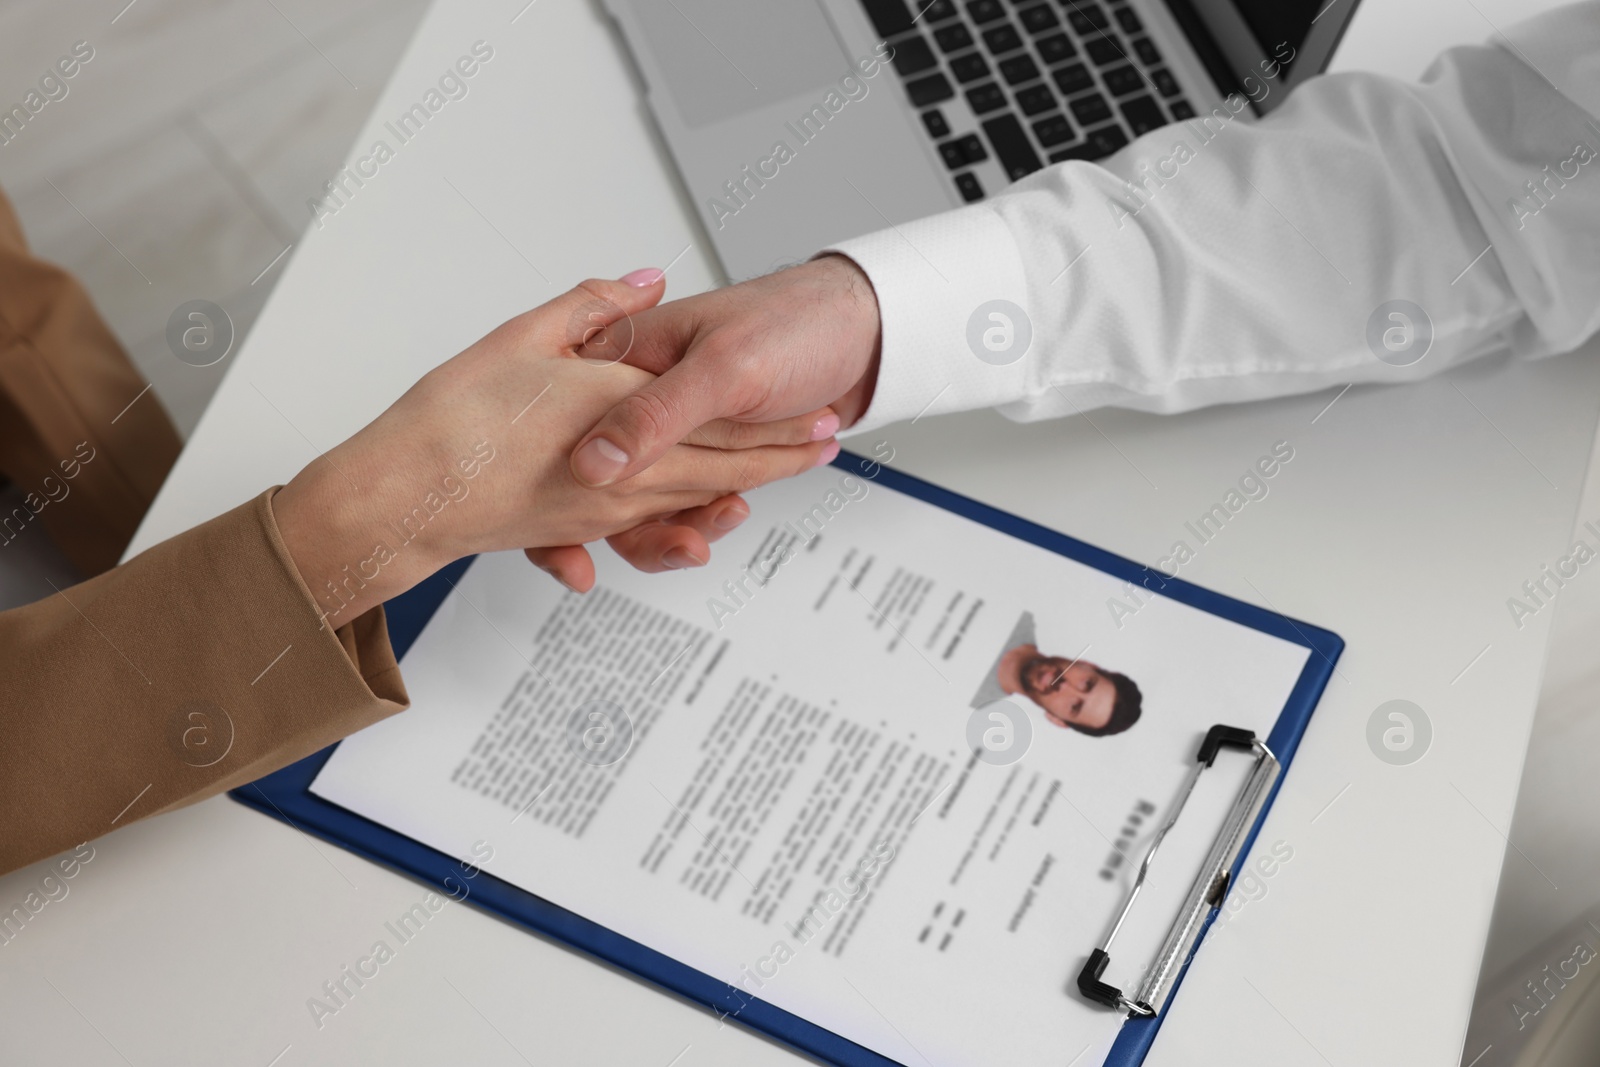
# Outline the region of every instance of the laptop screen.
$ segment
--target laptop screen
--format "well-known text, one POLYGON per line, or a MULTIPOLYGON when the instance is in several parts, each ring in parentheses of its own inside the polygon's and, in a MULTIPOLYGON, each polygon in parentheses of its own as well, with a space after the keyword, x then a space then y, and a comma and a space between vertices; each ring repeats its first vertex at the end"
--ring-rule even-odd
MULTIPOLYGON (((1189 0, 1232 71, 1235 79, 1248 91, 1252 85, 1246 78, 1267 79, 1286 89, 1324 70, 1356 7, 1358 0, 1189 0)), ((1272 92, 1257 102, 1261 110, 1269 110, 1283 101, 1287 92, 1272 92)))
POLYGON ((1312 23, 1327 0, 1235 0, 1236 5, 1262 51, 1270 55, 1281 44, 1286 44, 1295 51, 1297 59, 1312 23))

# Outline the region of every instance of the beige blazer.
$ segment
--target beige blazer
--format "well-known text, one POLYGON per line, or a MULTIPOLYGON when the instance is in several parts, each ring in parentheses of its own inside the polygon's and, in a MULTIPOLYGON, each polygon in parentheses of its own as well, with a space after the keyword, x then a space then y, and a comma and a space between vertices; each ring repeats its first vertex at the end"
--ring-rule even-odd
POLYGON ((332 632, 320 626, 315 603, 284 547, 273 519, 270 491, 119 566, 115 565, 181 448, 169 419, 89 301, 71 276, 30 256, 11 206, 0 195, 0 475, 26 494, 25 505, 0 516, 0 552, 24 537, 50 537, 89 578, 45 600, 0 614, 0 874, 133 822, 249 782, 405 707, 408 701, 391 648, 381 607, 332 632))

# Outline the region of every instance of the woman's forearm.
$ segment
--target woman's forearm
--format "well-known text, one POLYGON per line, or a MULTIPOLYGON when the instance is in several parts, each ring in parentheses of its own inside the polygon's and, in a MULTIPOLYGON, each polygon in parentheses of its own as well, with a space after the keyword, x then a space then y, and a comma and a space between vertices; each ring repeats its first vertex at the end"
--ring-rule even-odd
POLYGON ((151 815, 245 784, 403 708, 408 700, 388 641, 382 611, 350 616, 336 634, 326 627, 276 528, 270 494, 264 495, 146 551, 127 563, 36 603, 0 614, 0 772, 0 874, 151 815))

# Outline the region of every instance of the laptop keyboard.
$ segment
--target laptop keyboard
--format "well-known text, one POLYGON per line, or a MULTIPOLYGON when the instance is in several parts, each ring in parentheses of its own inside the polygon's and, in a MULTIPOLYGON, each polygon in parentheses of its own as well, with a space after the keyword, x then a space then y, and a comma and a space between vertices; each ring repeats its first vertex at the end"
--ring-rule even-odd
POLYGON ((1135 11, 1121 0, 861 0, 877 32, 894 47, 893 64, 963 199, 973 203, 987 194, 973 168, 992 157, 1012 182, 1051 163, 1108 156, 1148 130, 1196 114, 1135 11))

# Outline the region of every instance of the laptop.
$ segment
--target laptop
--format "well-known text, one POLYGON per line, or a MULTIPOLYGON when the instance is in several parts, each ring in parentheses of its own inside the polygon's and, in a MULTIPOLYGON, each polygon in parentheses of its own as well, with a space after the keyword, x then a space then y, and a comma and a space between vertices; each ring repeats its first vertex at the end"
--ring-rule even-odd
POLYGON ((619 27, 641 77, 649 106, 729 280, 740 280, 799 262, 828 244, 984 199, 1053 162, 1102 159, 1144 133, 1173 122, 1249 121, 1279 105, 1296 83, 1324 70, 1358 0, 601 0, 619 27))

